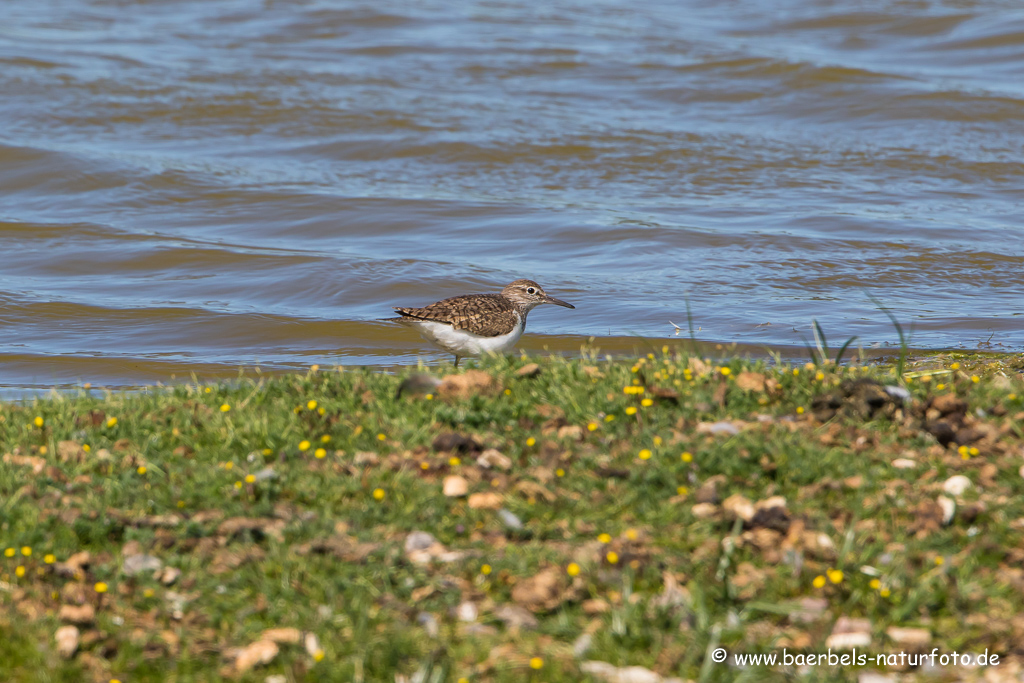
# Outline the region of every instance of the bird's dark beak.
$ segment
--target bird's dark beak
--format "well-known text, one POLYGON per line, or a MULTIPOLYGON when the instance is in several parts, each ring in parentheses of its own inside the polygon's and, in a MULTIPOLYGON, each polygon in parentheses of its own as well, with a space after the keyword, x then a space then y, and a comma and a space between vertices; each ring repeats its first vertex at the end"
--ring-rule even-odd
POLYGON ((552 304, 572 309, 576 308, 573 305, 559 299, 549 296, 545 296, 543 302, 544 303, 552 304))

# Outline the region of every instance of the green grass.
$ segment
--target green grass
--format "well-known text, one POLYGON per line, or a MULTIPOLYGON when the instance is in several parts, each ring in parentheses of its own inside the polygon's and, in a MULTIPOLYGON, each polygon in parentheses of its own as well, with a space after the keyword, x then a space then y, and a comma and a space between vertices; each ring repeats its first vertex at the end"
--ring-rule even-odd
MULTIPOLYGON (((274 674, 307 681, 390 681, 422 671, 430 681, 580 681, 582 660, 644 666, 666 676, 709 681, 788 677, 781 667, 742 670, 711 662, 707 654, 719 644, 731 652, 821 652, 838 616, 870 619, 873 654, 907 649, 885 640, 888 626, 923 627, 939 650, 1019 652, 1024 609, 1022 435, 1023 387, 1006 356, 978 371, 972 359, 933 358, 908 364, 910 402, 872 411, 837 392, 861 377, 896 385, 894 368, 773 366, 742 360, 707 362, 670 352, 633 361, 490 359, 477 364, 495 386, 463 396, 395 395, 406 374, 323 370, 281 378, 247 378, 222 386, 185 385, 125 395, 89 391, 0 407, 0 549, 14 549, 0 561, 0 680, 261 681, 274 674), (272 662, 238 673, 231 652, 279 626, 315 634, 321 652, 285 642, 272 662), (57 657, 54 637, 62 604, 95 606, 95 623, 80 625, 80 649, 71 660, 57 657), (966 400, 967 412, 954 427, 960 442, 940 447, 930 432, 929 400, 948 393, 966 400), (436 452, 433 440, 446 431, 466 435, 512 459, 509 472, 481 469, 474 453, 436 452), (788 511, 773 521, 733 522, 721 503, 737 493, 752 502, 782 495, 788 511), (493 509, 473 509, 465 498, 442 495, 443 479, 463 475, 471 493, 494 492, 524 528, 509 529, 493 509), (427 530, 457 558, 421 564, 409 560, 403 547, 408 533, 427 530), (122 568, 125 555, 150 553, 182 575, 169 587, 147 572, 129 577, 122 568), (936 503, 946 480, 960 473, 972 481, 947 526, 936 503), (540 605, 522 597, 523 583, 551 567, 558 578, 540 605), (537 627, 511 628, 498 617, 504 606, 530 607, 537 627), (92 561, 78 576, 59 564, 85 550, 92 561), (804 597, 826 601, 807 621, 794 614, 804 597), (477 606, 474 622, 460 622, 455 611, 464 601, 477 606), (738 433, 708 433, 709 424, 740 420, 738 433), (235 534, 221 524, 235 517, 256 520, 235 534), (579 659, 573 643, 590 633, 591 648, 579 659), (836 393, 839 412, 833 416, 820 397, 836 393), (537 376, 516 375, 528 361, 541 365, 537 376), (897 457, 917 461, 909 470, 892 466, 897 457)), ((810 669, 809 680, 855 680, 858 669, 810 669)))

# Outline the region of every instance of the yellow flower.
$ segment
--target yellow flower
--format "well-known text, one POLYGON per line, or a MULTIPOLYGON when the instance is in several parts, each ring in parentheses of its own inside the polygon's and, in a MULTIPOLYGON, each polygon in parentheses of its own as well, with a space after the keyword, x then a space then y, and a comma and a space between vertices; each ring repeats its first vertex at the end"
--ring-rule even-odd
POLYGON ((536 439, 533 437, 529 437, 526 441, 527 448, 528 447, 533 447, 536 443, 536 439))
POLYGON ((940 566, 944 564, 945 560, 942 556, 937 556, 934 561, 936 565, 940 566))
POLYGON ((971 456, 976 456, 980 454, 979 448, 975 447, 971 447, 967 450, 971 456))
POLYGON ((815 378, 818 381, 823 381, 825 377, 824 373, 820 371, 816 373, 815 378))
POLYGON ((506 396, 510 396, 512 392, 511 393, 511 389, 506 388, 504 391, 504 393, 506 396))
POLYGON ((615 418, 615 416, 611 414, 609 414, 604 417, 605 422, 612 422, 615 418))
POLYGON ((44 421, 43 417, 39 416, 35 417, 34 422, 35 426, 40 428, 44 425, 44 421))
POLYGON ((429 393, 427 394, 426 394, 424 398, 429 401, 434 399, 434 395, 429 393))
POLYGON ((484 576, 491 574, 492 571, 492 567, 488 564, 483 564, 480 569, 481 574, 486 575, 484 576))
POLYGON ((692 454, 689 452, 683 452, 681 456, 682 461, 687 463, 692 462, 693 458, 692 454))
POLYGON ((953 362, 950 367, 952 370, 956 370, 960 369, 960 364, 957 362, 953 362))
POLYGON ((107 583, 103 582, 97 582, 94 586, 95 592, 100 594, 104 593, 108 591, 108 587, 107 583))
POLYGON ((17 566, 15 570, 15 575, 20 578, 20 577, 24 577, 26 571, 24 566, 17 566))
POLYGON ((116 417, 112 417, 107 420, 106 425, 109 428, 115 427, 118 421, 116 417))
POLYGON ((138 474, 143 475, 145 475, 147 471, 147 467, 145 466, 139 466, 137 469, 138 474))
POLYGON ((803 406, 798 406, 796 409, 796 413, 798 414, 802 414, 806 411, 805 410, 803 406))
POLYGON ((936 385, 936 389, 942 391, 940 390, 944 390, 946 388, 944 383, 940 383, 936 385))
POLYGON ((580 566, 576 563, 570 563, 566 569, 568 575, 572 577, 579 575, 580 571, 580 566))
POLYGON ((643 460, 651 459, 652 453, 649 449, 642 449, 639 453, 639 458, 643 460))
POLYGON ((430 466, 428 462, 424 461, 420 463, 420 465, 421 469, 425 471, 429 469, 430 466))
POLYGON ((255 483, 256 479, 255 475, 251 474, 247 474, 245 478, 245 482, 250 484, 255 483))
POLYGON ((305 451, 309 449, 311 445, 309 441, 308 440, 304 440, 299 443, 298 447, 300 451, 305 451))
POLYGON ((239 480, 235 482, 234 486, 235 488, 240 490, 243 486, 243 484, 241 480, 239 480))
POLYGON ((378 433, 377 438, 380 441, 385 441, 386 439, 386 435, 383 433, 378 433))
POLYGON ((265 456, 271 456, 273 453, 272 449, 268 448, 264 448, 263 450, 262 448, 262 455, 265 456))
POLYGON ((32 548, 28 546, 22 546, 21 551, 22 555, 27 557, 32 555, 32 548))
POLYGON ((724 367, 720 368, 720 373, 724 376, 729 376, 731 373, 731 369, 728 367, 724 367))
POLYGON ((969 449, 966 445, 962 445, 958 447, 958 452, 964 460, 968 459, 969 455, 969 449))
POLYGON ((881 587, 881 583, 879 579, 875 578, 869 582, 870 589, 877 590, 881 587))
POLYGON ((615 564, 618 562, 619 558, 618 554, 614 551, 609 551, 606 555, 607 561, 611 564, 615 564))
POLYGON ((44 445, 39 447, 39 452, 41 455, 45 455, 48 451, 48 447, 44 445))
POLYGON ((611 538, 610 534, 606 533, 601 533, 598 537, 598 539, 601 543, 606 544, 610 543, 612 539, 611 538))
POLYGON ((4 553, 5 557, 6 557, 10 558, 15 556, 16 552, 15 548, 11 547, 5 549, 4 553))
POLYGON ((635 406, 630 406, 625 409, 625 414, 630 415, 630 416, 636 414, 637 410, 635 406))
POLYGON ((44 556, 44 563, 49 564, 54 564, 56 561, 55 555, 51 554, 48 554, 44 556))
POLYGON ((812 583, 815 588, 821 588, 825 586, 826 582, 826 578, 822 575, 819 575, 814 578, 812 583))
POLYGON ((220 406, 220 411, 223 412, 227 412, 231 410, 231 406, 229 404, 225 403, 220 406))
POLYGON ((212 389, 211 387, 206 387, 204 391, 208 394, 211 393, 212 389))
POLYGON ((799 368, 795 368, 791 371, 794 376, 798 376, 800 373, 800 372, 799 368))
POLYGON ((638 534, 636 530, 631 528, 625 532, 627 539, 634 541, 638 539, 638 534))
POLYGON ((385 495, 385 490, 378 488, 373 491, 373 496, 375 500, 380 501, 384 499, 385 495))
POLYGON ((151 588, 146 588, 143 592, 143 596, 146 598, 151 598, 155 595, 155 591, 151 588))
POLYGON ((322 448, 319 448, 315 450, 314 454, 316 458, 321 459, 325 457, 326 455, 326 450, 322 448))
POLYGON ((458 457, 452 456, 449 460, 449 465, 452 467, 456 467, 460 465, 461 461, 458 457))
POLYGON ((649 398, 646 398, 642 399, 641 404, 644 407, 649 407, 653 405, 653 400, 649 398))
POLYGON ((562 468, 557 468, 555 472, 556 476, 559 477, 564 477, 565 475, 565 470, 562 468))
POLYGON ((688 488, 685 486, 678 486, 677 489, 677 495, 684 496, 688 494, 688 488))
POLYGON ((316 662, 321 662, 325 658, 325 654, 322 649, 318 649, 314 652, 313 657, 316 662))
POLYGON ((331 440, 331 436, 326 434, 321 437, 321 442, 325 444, 330 442, 331 440))
POLYGON ((980 381, 980 377, 976 375, 972 375, 971 377, 971 381, 974 383, 979 383, 980 381))
POLYGON ((587 427, 589 431, 594 431, 598 429, 598 424, 594 422, 589 422, 591 423, 588 423, 587 427))
POLYGON ((225 469, 229 470, 233 469, 233 461, 229 461, 223 464, 225 469))
POLYGON ((539 670, 543 667, 544 663, 543 659, 539 657, 532 657, 529 663, 531 668, 535 670, 539 670))
POLYGON ((658 436, 654 436, 653 438, 653 442, 654 446, 659 447, 662 445, 663 441, 662 437, 658 436))
POLYGON ((828 571, 827 573, 829 581, 834 584, 838 584, 842 582, 844 575, 842 571, 833 569, 828 571))
POLYGON ((88 444, 84 444, 82 447, 85 452, 91 452, 91 446, 88 444))
POLYGON ((668 354, 669 352, 669 348, 667 345, 663 345, 662 349, 662 353, 664 354, 668 354))
POLYGON ((891 595, 891 591, 887 588, 883 588, 879 591, 879 595, 884 598, 886 598, 890 596, 891 595))
POLYGON ((309 400, 307 403, 307 409, 310 410, 314 410, 316 409, 318 404, 316 400, 309 400))

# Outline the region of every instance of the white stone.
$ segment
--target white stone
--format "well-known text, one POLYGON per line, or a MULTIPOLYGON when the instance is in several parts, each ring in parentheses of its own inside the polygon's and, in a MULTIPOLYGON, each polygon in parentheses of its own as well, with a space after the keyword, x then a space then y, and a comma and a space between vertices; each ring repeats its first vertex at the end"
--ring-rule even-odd
POLYGON ((943 490, 947 493, 953 496, 959 496, 961 495, 972 486, 971 480, 967 477, 963 475, 954 475, 945 481, 943 485, 943 490))

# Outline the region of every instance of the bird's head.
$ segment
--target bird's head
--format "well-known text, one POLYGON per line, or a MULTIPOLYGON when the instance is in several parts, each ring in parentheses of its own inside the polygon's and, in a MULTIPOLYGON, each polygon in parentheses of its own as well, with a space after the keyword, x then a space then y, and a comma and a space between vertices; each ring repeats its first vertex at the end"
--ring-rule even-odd
POLYGON ((573 305, 559 299, 547 295, 539 284, 531 280, 525 279, 519 279, 504 287, 502 294, 513 301, 519 306, 528 311, 541 304, 552 304, 574 309, 573 305))

